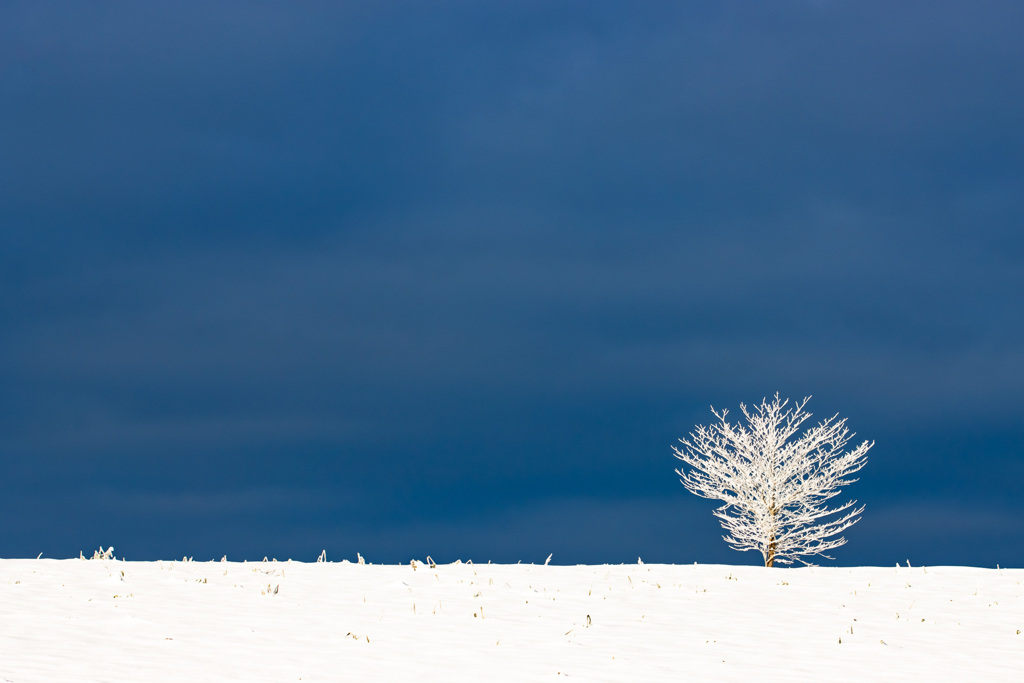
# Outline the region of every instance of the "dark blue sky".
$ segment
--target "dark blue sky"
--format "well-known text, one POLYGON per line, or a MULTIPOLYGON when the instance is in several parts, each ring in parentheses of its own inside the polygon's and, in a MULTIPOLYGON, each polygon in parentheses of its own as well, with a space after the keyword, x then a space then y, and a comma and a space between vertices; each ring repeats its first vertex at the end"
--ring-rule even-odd
POLYGON ((1024 564, 1024 40, 1024 5, 1018 2, 557 2, 451 3, 4 3, 0 11, 0 536, 3 556, 72 556, 112 543, 127 559, 276 557, 408 559, 583 562, 761 562, 724 546, 711 502, 695 498, 678 483, 670 445, 720 408, 772 395, 814 396, 808 407, 820 418, 837 412, 876 447, 850 494, 868 507, 835 559, 838 564, 1024 564))

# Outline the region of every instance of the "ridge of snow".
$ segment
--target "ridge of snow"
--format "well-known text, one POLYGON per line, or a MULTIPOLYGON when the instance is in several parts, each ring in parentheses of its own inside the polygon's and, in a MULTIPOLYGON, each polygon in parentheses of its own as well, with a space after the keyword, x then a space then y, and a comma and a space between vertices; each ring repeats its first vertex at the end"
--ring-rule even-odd
POLYGON ((1024 668, 1024 570, 957 567, 774 568, 720 565, 543 565, 449 564, 382 565, 323 562, 227 562, 0 559, 0 680, 21 683, 32 681, 121 681, 242 680, 246 681, 429 680, 554 680, 564 677, 593 681, 712 679, 716 681, 785 680, 894 680, 914 676, 931 681, 1014 680, 1024 668))

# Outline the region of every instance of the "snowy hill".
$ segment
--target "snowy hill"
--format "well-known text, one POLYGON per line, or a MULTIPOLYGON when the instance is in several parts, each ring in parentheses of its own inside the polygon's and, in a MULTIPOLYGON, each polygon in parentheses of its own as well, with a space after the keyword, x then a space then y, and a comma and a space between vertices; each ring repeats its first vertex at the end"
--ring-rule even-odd
POLYGON ((932 567, 770 569, 716 565, 653 565, 561 566, 462 564, 430 566, 279 562, 134 562, 77 560, 0 560, 0 681, 130 681, 561 680, 650 681, 879 680, 1016 681, 1024 670, 1024 570, 932 567))

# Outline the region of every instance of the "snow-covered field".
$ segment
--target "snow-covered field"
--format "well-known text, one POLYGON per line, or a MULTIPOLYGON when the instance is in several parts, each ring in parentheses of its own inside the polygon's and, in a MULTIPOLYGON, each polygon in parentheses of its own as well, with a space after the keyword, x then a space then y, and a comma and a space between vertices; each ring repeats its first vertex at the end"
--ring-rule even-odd
POLYGON ((652 565, 558 566, 470 564, 402 566, 347 563, 52 560, 0 560, 0 681, 175 681, 540 680, 677 681, 681 680, 1024 681, 1024 570, 950 567, 828 568, 772 569, 715 565, 652 565))

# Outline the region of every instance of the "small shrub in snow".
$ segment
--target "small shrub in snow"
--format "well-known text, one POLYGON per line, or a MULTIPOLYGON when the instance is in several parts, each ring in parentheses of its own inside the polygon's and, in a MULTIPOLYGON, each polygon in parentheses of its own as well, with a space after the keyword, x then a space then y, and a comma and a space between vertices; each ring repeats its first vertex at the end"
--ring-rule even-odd
MULTIPOLYGON (((111 546, 105 550, 101 545, 98 550, 95 551, 90 559, 97 560, 109 560, 114 559, 114 547, 111 546)), ((85 559, 81 551, 80 552, 80 559, 85 559)))

